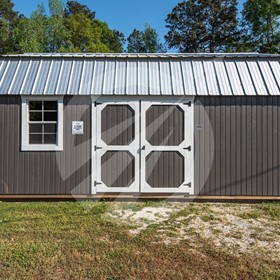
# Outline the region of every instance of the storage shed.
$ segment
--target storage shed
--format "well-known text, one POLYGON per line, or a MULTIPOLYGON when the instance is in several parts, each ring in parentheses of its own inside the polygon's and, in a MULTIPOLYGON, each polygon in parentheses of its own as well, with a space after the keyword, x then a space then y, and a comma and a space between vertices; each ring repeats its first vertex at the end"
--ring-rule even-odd
POLYGON ((248 54, 28 54, 0 56, 0 197, 99 197, 105 195, 115 196, 119 195, 156 197, 173 195, 206 198, 280 198, 280 55, 248 54))

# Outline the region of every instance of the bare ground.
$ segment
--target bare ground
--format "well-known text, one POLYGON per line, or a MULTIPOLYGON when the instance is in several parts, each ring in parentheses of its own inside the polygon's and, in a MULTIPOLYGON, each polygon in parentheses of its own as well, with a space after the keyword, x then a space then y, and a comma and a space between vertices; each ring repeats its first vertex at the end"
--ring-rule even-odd
POLYGON ((175 243, 186 241, 195 249, 199 245, 195 236, 199 236, 215 246, 237 256, 244 254, 266 258, 272 258, 276 261, 280 261, 280 225, 279 220, 267 215, 260 210, 256 209, 256 205, 244 204, 229 205, 225 204, 195 204, 165 203, 164 205, 151 207, 151 206, 136 210, 130 209, 127 205, 127 209, 123 209, 120 205, 116 204, 115 209, 109 214, 112 218, 119 219, 124 223, 129 224, 133 224, 134 228, 129 231, 133 235, 137 235, 149 227, 156 227, 160 238, 158 242, 162 242, 166 244, 175 243))

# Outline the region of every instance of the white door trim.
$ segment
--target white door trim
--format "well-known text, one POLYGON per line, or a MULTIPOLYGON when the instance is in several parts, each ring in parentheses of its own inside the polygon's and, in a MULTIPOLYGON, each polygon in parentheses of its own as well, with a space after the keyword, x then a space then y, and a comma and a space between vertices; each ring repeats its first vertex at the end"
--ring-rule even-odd
POLYGON ((140 189, 141 193, 183 193, 194 194, 194 132, 193 121, 194 109, 194 98, 189 98, 187 99, 178 100, 175 102, 170 102, 170 100, 161 100, 141 101, 141 149, 141 181, 141 187, 140 189), (146 110, 152 105, 178 105, 184 112, 184 140, 177 146, 152 146, 146 139, 146 110), (145 160, 148 154, 153 151, 177 151, 181 153, 184 157, 184 181, 179 187, 175 188, 168 188, 164 187, 154 188, 149 185, 146 181, 146 164, 145 160), (190 151, 185 148, 190 147, 190 151))
MULTIPOLYGON (((117 192, 165 193, 175 193, 194 194, 194 97, 192 96, 187 97, 153 96, 92 96, 92 134, 91 132, 92 140, 92 158, 91 193, 93 194, 105 192, 117 192), (143 180, 145 183, 145 174, 143 175, 145 168, 145 163, 143 160, 150 150, 163 150, 159 147, 154 146, 152 148, 146 145, 146 150, 142 151, 139 150, 146 142, 144 133, 140 133, 145 131, 145 121, 142 120, 145 116, 145 110, 142 110, 142 105, 145 109, 145 103, 154 104, 178 104, 182 109, 183 103, 190 103, 191 106, 188 107, 188 112, 185 116, 185 137, 191 147, 191 152, 188 152, 189 163, 189 169, 185 163, 185 184, 192 183, 189 185, 182 185, 178 188, 152 188, 147 184, 143 187, 143 180), (99 103, 114 104, 119 104, 138 103, 138 110, 135 114, 135 140, 138 141, 138 149, 135 141, 134 150, 133 154, 139 158, 135 158, 135 183, 133 187, 128 190, 125 188, 100 188, 100 185, 95 185, 95 182, 98 182, 98 178, 97 174, 100 170, 101 165, 98 162, 98 151, 101 153, 103 149, 95 151, 93 147, 98 146, 97 136, 98 138, 97 129, 98 112, 97 107, 101 105, 94 106, 95 100, 99 103), (139 156, 139 152, 143 154, 139 156)), ((164 150, 176 150, 179 148, 170 146, 164 150)), ((119 146, 117 146, 119 150, 123 149, 119 146)), ((183 146, 182 142, 180 146, 183 146)))
POLYGON ((140 177, 139 172, 140 166, 139 161, 139 145, 140 147, 139 138, 139 101, 123 100, 112 100, 108 99, 104 100, 99 98, 97 106, 93 105, 95 108, 95 115, 96 113, 95 124, 96 140, 94 141, 93 150, 94 154, 93 159, 95 158, 95 174, 93 184, 94 189, 95 187, 95 192, 102 193, 111 192, 115 193, 122 192, 139 192, 139 179, 140 177), (101 138, 101 111, 108 105, 127 105, 131 107, 134 111, 135 116, 135 138, 129 145, 125 146, 111 145, 107 145, 101 138), (128 187, 109 187, 105 185, 101 178, 101 157, 108 151, 127 151, 134 156, 134 180, 132 184, 128 187), (97 148, 95 151, 95 146, 97 148))

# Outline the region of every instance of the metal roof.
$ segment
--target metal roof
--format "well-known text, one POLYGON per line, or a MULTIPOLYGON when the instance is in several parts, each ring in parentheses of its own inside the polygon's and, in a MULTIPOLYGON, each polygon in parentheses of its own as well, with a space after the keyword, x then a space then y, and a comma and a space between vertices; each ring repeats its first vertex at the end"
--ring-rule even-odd
POLYGON ((0 94, 69 95, 192 95, 264 95, 280 95, 280 55, 260 54, 253 53, 219 54, 132 54, 28 54, 0 56, 0 94))

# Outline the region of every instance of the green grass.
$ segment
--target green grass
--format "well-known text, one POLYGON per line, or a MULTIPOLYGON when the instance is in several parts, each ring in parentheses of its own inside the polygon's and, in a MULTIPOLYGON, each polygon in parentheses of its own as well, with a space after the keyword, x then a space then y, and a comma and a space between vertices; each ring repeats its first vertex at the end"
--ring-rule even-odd
POLYGON ((280 219, 280 203, 275 202, 273 203, 264 203, 259 206, 259 207, 265 214, 269 216, 273 219, 277 219, 276 220, 280 219))
POLYGON ((267 203, 257 204, 256 207, 254 207, 248 212, 241 213, 239 216, 244 219, 256 219, 260 218, 264 216, 268 216, 271 219, 276 220, 280 219, 280 203, 276 202, 272 203, 267 203))
MULTIPOLYGON (((128 223, 124 223, 117 219, 110 218, 108 214, 115 207, 113 202, 92 202, 74 203, 70 202, 56 203, 6 203, 0 202, 0 279, 196 279, 280 279, 279 263, 245 255, 238 257, 216 247, 197 235, 193 236, 199 246, 190 246, 188 242, 182 241, 177 244, 158 242, 161 238, 159 231, 161 227, 156 224, 151 224, 138 235, 131 235, 128 231, 134 227, 128 223)), ((173 223, 177 217, 181 217, 187 220, 190 215, 202 215, 203 219, 210 220, 215 219, 207 204, 186 204, 185 208, 171 216, 167 222, 168 228, 166 235, 174 238, 174 233, 172 229, 177 227, 173 223)), ((279 204, 264 204, 254 206, 261 213, 274 219, 279 218, 280 209, 279 204)), ((139 211, 144 207, 151 206, 164 205, 164 202, 150 202, 126 203, 116 203, 118 208, 139 211)))

